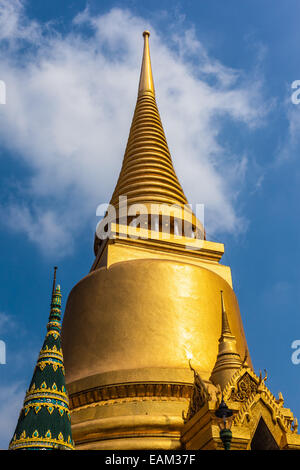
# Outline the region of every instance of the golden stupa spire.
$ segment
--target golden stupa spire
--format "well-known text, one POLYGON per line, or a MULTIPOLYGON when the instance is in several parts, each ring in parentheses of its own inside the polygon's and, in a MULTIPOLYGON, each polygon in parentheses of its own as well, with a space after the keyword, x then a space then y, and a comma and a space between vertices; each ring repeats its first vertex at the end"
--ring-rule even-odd
POLYGON ((223 292, 221 289, 221 300, 222 322, 221 335, 219 341, 218 355, 211 377, 212 382, 220 385, 222 389, 228 382, 236 370, 240 368, 242 364, 242 361, 240 355, 237 351, 236 344, 236 339, 231 331, 225 306, 223 292))
POLYGON ((187 206, 188 202, 176 175, 161 121, 155 97, 154 85, 151 65, 149 45, 149 32, 144 30, 144 46, 137 101, 121 169, 118 181, 110 202, 115 207, 118 219, 121 211, 120 197, 126 197, 128 209, 137 203, 146 207, 148 216, 158 214, 152 206, 159 205, 175 206, 179 214, 178 219, 186 220, 190 223, 196 238, 203 238, 203 227, 187 206))
POLYGON ((143 32, 144 40, 144 47, 137 101, 121 170, 117 184, 110 203, 117 208, 119 203, 119 196, 127 196, 128 205, 136 203, 146 204, 150 202, 157 203, 177 204, 183 205, 188 203, 175 173, 172 161, 160 117, 155 98, 149 47, 149 31, 143 32))

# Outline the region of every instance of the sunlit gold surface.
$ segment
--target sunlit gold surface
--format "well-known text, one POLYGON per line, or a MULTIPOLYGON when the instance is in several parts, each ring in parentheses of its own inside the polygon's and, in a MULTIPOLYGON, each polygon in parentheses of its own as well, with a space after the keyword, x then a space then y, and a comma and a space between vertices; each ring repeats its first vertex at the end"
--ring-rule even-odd
POLYGON ((115 263, 137 259, 167 259, 201 266, 214 272, 223 278, 232 287, 231 268, 219 263, 224 253, 224 244, 212 242, 205 240, 189 239, 185 237, 176 237, 171 234, 167 238, 164 233, 141 229, 136 229, 132 227, 112 224, 110 239, 103 245, 103 249, 99 250, 91 270, 92 271, 104 266, 109 267, 115 263))
POLYGON ((63 335, 66 376, 68 383, 83 377, 107 371, 148 367, 187 368, 189 356, 193 358, 195 365, 201 372, 204 378, 208 379, 214 366, 218 350, 218 341, 221 330, 221 323, 219 293, 222 288, 227 295, 232 330, 237 338, 237 350, 244 356, 246 346, 236 298, 228 283, 211 271, 197 266, 166 260, 144 259, 113 264, 109 269, 103 268, 94 271, 76 285, 69 297, 64 319, 63 335))
POLYGON ((93 271, 73 288, 68 300, 63 325, 63 343, 67 383, 71 402, 75 405, 72 414, 73 436, 77 445, 89 446, 93 441, 93 448, 132 448, 134 441, 130 439, 143 428, 144 441, 139 441, 139 448, 180 448, 180 430, 183 426, 182 413, 188 406, 187 392, 180 398, 174 384, 192 385, 193 379, 188 368, 188 359, 192 359, 194 365, 205 380, 209 379, 217 357, 221 323, 219 293, 221 289, 226 293, 232 328, 237 339, 237 347, 241 355, 245 354, 246 344, 236 298, 229 284, 217 274, 202 267, 176 261, 153 259, 124 261, 93 271), (114 400, 94 399, 91 391, 104 386, 119 386, 129 382, 133 384, 156 384, 156 388, 137 398, 134 393, 123 387, 114 390, 114 400), (77 395, 86 390, 90 394, 90 402, 73 402, 77 395), (111 416, 115 417, 112 422, 117 426, 109 432, 104 430, 111 416), (169 392, 161 397, 159 391, 164 383, 169 385, 169 392), (102 423, 92 440, 88 430, 98 425, 102 423), (170 422, 177 423, 170 432, 170 422), (156 425, 151 424, 155 416, 156 425), (127 425, 122 427, 124 419, 127 425))

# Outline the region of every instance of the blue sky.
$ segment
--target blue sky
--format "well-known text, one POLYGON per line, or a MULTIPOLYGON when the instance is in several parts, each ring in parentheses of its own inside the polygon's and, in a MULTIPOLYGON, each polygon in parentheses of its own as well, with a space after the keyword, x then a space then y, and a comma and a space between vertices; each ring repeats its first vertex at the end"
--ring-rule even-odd
POLYGON ((300 366, 291 363, 292 341, 300 339, 299 294, 300 235, 299 196, 300 105, 291 103, 292 82, 300 78, 299 37, 298 26, 299 2, 292 0, 288 3, 268 0, 154 1, 109 1, 11 0, 0 0, 0 79, 6 82, 8 103, 0 106, 0 240, 1 244, 0 287, 0 338, 7 343, 7 365, 0 365, 0 448, 6 448, 11 437, 44 335, 49 309, 52 269, 57 263, 64 304, 73 285, 88 273, 93 261, 93 240, 97 219, 95 214, 97 205, 110 199, 120 168, 136 98, 142 48, 142 30, 151 29, 151 53, 158 104, 177 174, 191 203, 204 203, 208 239, 225 242, 224 264, 230 264, 251 356, 256 371, 268 369, 267 385, 275 395, 282 391, 287 406, 300 418, 299 387, 300 366))

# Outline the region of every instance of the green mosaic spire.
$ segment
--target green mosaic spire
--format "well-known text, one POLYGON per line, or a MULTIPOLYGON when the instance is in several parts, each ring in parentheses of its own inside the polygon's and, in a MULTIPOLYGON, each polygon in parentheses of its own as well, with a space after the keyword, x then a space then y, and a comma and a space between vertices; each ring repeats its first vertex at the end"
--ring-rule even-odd
POLYGON ((14 435, 8 448, 14 450, 23 449, 34 450, 49 449, 74 450, 74 443, 72 439, 69 403, 65 385, 64 366, 60 339, 61 321, 61 294, 59 285, 55 286, 56 282, 56 267, 55 269, 52 296, 51 308, 46 336, 38 358, 31 382, 26 394, 14 435))

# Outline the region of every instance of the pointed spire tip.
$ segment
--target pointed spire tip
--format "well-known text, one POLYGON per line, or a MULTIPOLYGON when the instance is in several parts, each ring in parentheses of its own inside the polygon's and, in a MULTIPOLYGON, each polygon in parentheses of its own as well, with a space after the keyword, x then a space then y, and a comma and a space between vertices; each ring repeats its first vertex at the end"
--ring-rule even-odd
POLYGON ((153 79, 152 72, 150 55, 149 46, 149 40, 150 32, 146 30, 143 32, 144 40, 144 47, 142 63, 141 70, 139 86, 139 94, 149 93, 155 95, 153 79))
POLYGON ((54 295, 56 283, 56 272, 58 268, 56 267, 58 266, 54 266, 54 272, 53 279, 52 292, 52 296, 54 295))
POLYGON ((230 334, 231 336, 231 331, 225 307, 225 304, 223 294, 223 290, 220 290, 221 296, 222 315, 222 331, 221 338, 222 338, 224 334, 230 334))

